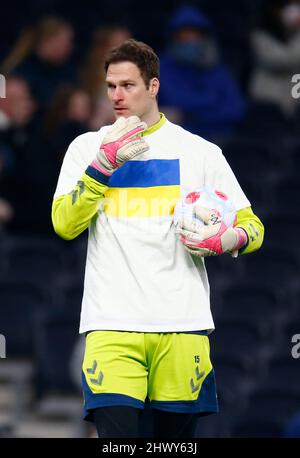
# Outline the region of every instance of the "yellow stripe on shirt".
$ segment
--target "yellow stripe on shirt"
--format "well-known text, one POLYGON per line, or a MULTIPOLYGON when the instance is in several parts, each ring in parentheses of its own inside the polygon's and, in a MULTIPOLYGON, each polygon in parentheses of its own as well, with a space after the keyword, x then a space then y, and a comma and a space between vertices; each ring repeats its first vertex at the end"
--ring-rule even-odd
POLYGON ((139 217, 143 218, 152 217, 159 217, 174 214, 174 208, 180 196, 180 185, 170 185, 168 186, 162 186, 142 188, 108 188, 105 194, 105 197, 102 203, 105 214, 109 216, 124 217, 139 217))

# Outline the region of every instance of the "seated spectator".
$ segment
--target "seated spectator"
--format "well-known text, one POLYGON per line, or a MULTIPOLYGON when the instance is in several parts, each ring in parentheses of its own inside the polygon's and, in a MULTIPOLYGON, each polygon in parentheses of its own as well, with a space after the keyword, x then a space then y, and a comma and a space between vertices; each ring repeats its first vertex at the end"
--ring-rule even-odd
POLYGON ((91 46, 87 53, 86 59, 80 71, 80 79, 82 87, 90 94, 92 102, 93 114, 90 123, 91 130, 97 130, 104 125, 114 123, 114 115, 112 107, 106 95, 107 87, 105 82, 104 63, 106 53, 112 48, 121 44, 122 42, 131 37, 131 33, 126 27, 119 25, 108 25, 97 28, 94 32, 91 46))
POLYGON ((242 119, 244 112, 244 101, 237 84, 226 65, 222 63, 211 22, 201 11, 193 7, 183 6, 177 9, 171 18, 169 26, 169 41, 165 50, 161 57, 161 74, 160 105, 170 119, 182 123, 183 127, 210 140, 216 141, 231 134, 236 122, 242 119))
POLYGON ((25 125, 30 119, 35 109, 35 104, 31 96, 27 83, 24 79, 16 77, 9 77, 6 82, 6 98, 0 98, 0 132, 4 132, 11 128, 19 127, 25 125))
POLYGON ((7 227, 9 231, 17 233, 32 232, 42 232, 46 229, 52 230, 50 216, 52 194, 57 178, 53 175, 58 171, 53 165, 53 158, 49 156, 46 143, 41 137, 41 131, 40 120, 36 115, 37 104, 33 98, 28 85, 24 79, 13 77, 8 77, 6 85, 6 98, 0 100, 0 110, 2 121, 0 133, 0 149, 5 159, 5 167, 0 184, 0 195, 11 204, 14 210, 14 216, 7 227), (31 211, 33 205, 39 209, 35 212, 31 211))
MULTIPOLYGON (((0 199, 0 232, 4 230, 6 224, 12 219, 14 212, 12 205, 5 199, 4 200, 1 196, 0 199)), ((0 171, 0 182, 1 180, 1 169, 0 171)))
POLYGON ((53 159, 57 164, 57 175, 61 166, 61 162, 68 146, 74 138, 90 130, 89 123, 92 113, 92 108, 91 97, 84 89, 69 85, 60 88, 50 104, 46 119, 44 132, 45 140, 48 146, 52 151, 53 159))
POLYGON ((286 116, 293 116, 299 104, 299 100, 292 97, 291 93, 292 87, 291 81, 293 74, 299 73, 300 65, 300 1, 267 0, 263 12, 260 26, 253 31, 251 39, 253 51, 254 65, 253 73, 249 87, 249 93, 256 100, 276 103, 286 116))
POLYGON ((1 66, 1 72, 6 75, 14 74, 24 78, 30 85, 32 93, 38 102, 41 109, 46 108, 60 83, 73 81, 75 73, 73 63, 71 59, 73 48, 73 36, 74 34, 72 26, 60 18, 52 17, 45 17, 35 26, 23 32, 14 47, 1 66))
POLYGON ((36 105, 31 96, 27 83, 20 78, 12 77, 7 79, 6 84, 6 98, 0 98, 0 197, 0 226, 10 221, 14 214, 14 195, 18 194, 17 189, 13 190, 13 178, 17 169, 18 153, 26 144, 30 140, 31 131, 29 126, 34 114, 36 105))

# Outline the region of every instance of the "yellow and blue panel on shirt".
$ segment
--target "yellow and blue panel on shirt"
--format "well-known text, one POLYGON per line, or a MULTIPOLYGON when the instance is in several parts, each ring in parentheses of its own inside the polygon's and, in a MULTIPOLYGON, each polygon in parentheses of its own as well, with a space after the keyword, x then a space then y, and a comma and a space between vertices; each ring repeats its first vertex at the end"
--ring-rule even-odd
POLYGON ((172 215, 176 204, 180 195, 180 182, 179 159, 152 159, 145 161, 129 161, 124 164, 111 176, 102 206, 106 215, 116 217, 138 217, 142 218, 157 217, 172 215))

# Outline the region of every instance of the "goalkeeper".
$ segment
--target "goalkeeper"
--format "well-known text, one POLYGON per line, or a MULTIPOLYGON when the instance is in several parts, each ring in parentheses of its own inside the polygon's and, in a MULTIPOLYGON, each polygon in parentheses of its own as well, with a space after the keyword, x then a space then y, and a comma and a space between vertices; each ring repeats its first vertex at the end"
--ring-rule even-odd
POLYGON ((218 146, 168 121, 158 109, 157 99, 159 90, 159 60, 153 50, 146 44, 131 39, 109 52, 105 64, 108 98, 112 104, 116 119, 115 124, 79 136, 70 144, 63 162, 52 206, 52 219, 56 234, 69 241, 88 228, 89 234, 80 326, 79 332, 86 336, 82 378, 84 398, 84 419, 95 422, 100 437, 138 437, 141 412, 148 397, 153 412, 155 437, 194 437, 199 416, 218 412, 214 370, 210 361, 209 334, 215 329, 209 301, 209 285, 203 259, 208 255, 220 255, 227 252, 237 255, 250 253, 260 248, 263 240, 264 229, 218 146), (212 213, 204 214, 201 208, 196 209, 207 223, 205 231, 200 232, 181 224, 181 240, 177 237, 173 222, 174 207, 180 196, 204 185, 224 192, 237 208, 237 223, 234 228, 214 227, 210 222, 212 213))

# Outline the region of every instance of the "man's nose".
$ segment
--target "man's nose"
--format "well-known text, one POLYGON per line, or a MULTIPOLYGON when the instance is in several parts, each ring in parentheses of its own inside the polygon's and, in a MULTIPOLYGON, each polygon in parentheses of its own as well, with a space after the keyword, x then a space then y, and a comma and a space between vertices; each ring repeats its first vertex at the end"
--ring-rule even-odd
POLYGON ((115 101, 122 100, 123 98, 123 92, 122 88, 118 87, 116 87, 114 92, 113 95, 113 101, 115 101))

